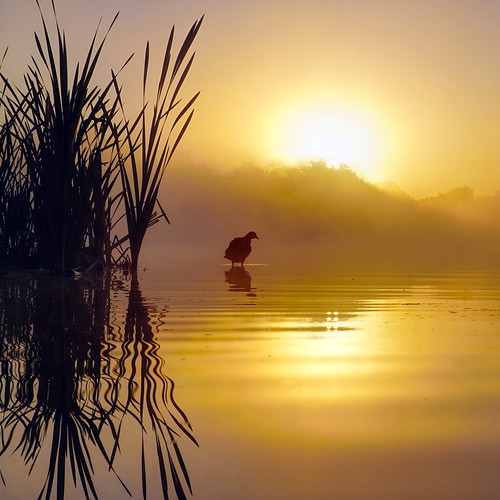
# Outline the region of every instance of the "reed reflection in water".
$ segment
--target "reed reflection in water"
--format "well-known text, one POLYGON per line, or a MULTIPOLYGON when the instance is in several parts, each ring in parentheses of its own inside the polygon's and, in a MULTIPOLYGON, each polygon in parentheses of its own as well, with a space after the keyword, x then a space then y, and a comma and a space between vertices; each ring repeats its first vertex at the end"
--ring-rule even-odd
MULTIPOLYGON (((108 491, 110 474, 121 496, 183 498, 191 488, 187 467, 182 457, 181 446, 183 438, 197 444, 191 427, 185 414, 174 400, 174 383, 164 372, 164 361, 159 357, 150 307, 143 298, 136 275, 125 281, 106 276, 95 283, 78 280, 27 277, 0 280, 0 411, 0 465, 2 498, 14 498, 14 492, 21 498, 75 498, 75 487, 82 498, 99 498, 98 481, 108 491), (124 321, 113 312, 111 294, 130 286, 124 321), (141 494, 130 485, 130 475, 121 473, 137 463, 141 494), (31 475, 33 480, 20 482, 19 471, 12 470, 21 456, 26 476, 31 475)), ((157 323, 164 322, 160 314, 157 323)))

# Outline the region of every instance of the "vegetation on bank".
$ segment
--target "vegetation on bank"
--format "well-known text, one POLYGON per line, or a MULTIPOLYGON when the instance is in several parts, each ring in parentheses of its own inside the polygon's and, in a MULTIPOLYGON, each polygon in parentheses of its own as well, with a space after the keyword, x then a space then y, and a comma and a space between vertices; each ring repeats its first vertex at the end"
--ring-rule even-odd
POLYGON ((500 225, 497 214, 500 210, 500 194, 476 197, 470 187, 459 187, 426 199, 414 199, 395 186, 378 186, 365 181, 349 168, 331 169, 323 162, 302 165, 246 166, 222 173, 205 166, 175 165, 170 171, 161 196, 169 202, 166 207, 174 225, 165 235, 153 229, 147 252, 147 259, 154 259, 168 252, 169 258, 179 258, 198 261, 203 258, 224 262, 222 243, 253 228, 259 235, 259 243, 252 254, 251 262, 288 264, 348 265, 352 263, 364 265, 480 265, 497 262, 500 254, 500 225))
POLYGON ((174 27, 170 32, 153 102, 148 102, 148 91, 150 48, 148 43, 145 51, 142 82, 142 107, 134 118, 128 119, 125 112, 119 73, 131 61, 132 55, 118 72, 111 71, 110 81, 102 88, 94 83, 96 70, 106 39, 118 16, 114 19, 102 37, 96 29, 84 61, 71 72, 65 34, 57 20, 55 5, 52 0, 54 28, 50 29, 38 1, 42 25, 41 35, 35 32, 36 53, 27 69, 22 86, 17 86, 0 70, 0 266, 41 267, 60 272, 70 269, 100 266, 107 267, 126 261, 136 269, 144 237, 148 229, 166 216, 158 201, 158 192, 166 169, 193 116, 193 105, 199 93, 187 100, 181 99, 182 89, 194 59, 192 47, 203 19, 196 21, 186 36, 178 51, 174 51, 174 27))

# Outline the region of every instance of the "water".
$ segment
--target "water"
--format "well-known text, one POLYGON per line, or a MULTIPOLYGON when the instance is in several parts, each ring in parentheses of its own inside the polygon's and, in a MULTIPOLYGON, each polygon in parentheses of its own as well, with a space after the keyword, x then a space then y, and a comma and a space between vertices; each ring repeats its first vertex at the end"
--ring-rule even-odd
POLYGON ((0 394, 3 406, 0 469, 5 485, 0 485, 1 499, 37 498, 41 491, 56 498, 57 485, 67 498, 101 498, 143 498, 144 488, 149 499, 191 497, 197 500, 228 499, 498 499, 500 448, 500 294, 500 273, 480 271, 428 272, 418 271, 328 270, 305 267, 247 266, 245 272, 224 266, 169 266, 140 272, 138 283, 125 276, 98 282, 21 278, 0 281, 2 344, 0 394))

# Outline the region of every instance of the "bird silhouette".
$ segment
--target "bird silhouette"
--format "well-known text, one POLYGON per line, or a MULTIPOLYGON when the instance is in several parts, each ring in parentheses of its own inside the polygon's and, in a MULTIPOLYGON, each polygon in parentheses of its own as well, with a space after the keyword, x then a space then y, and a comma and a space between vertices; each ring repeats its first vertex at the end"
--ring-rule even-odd
POLYGON ((243 266, 246 259, 251 252, 251 239, 259 239, 255 232, 251 231, 243 237, 238 237, 233 239, 229 244, 225 252, 224 258, 229 259, 232 263, 232 268, 238 262, 243 266))

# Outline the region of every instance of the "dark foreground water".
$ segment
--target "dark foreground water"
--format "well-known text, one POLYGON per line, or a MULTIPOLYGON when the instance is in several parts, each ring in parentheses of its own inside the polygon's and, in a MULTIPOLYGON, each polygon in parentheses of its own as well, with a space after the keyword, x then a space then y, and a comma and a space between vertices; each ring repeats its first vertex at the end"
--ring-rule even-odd
POLYGON ((500 498, 500 275, 493 272, 376 272, 249 266, 243 271, 220 267, 175 266, 138 273, 138 282, 124 275, 97 281, 23 277, 0 279, 0 447, 0 499, 65 498, 190 498, 197 500, 326 499, 400 500, 493 499, 500 498))

